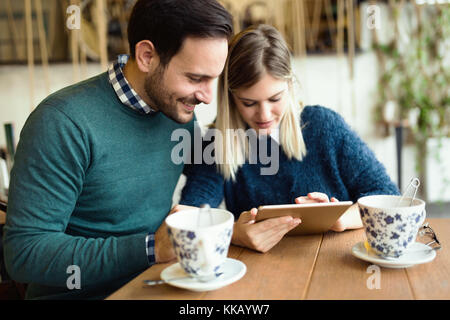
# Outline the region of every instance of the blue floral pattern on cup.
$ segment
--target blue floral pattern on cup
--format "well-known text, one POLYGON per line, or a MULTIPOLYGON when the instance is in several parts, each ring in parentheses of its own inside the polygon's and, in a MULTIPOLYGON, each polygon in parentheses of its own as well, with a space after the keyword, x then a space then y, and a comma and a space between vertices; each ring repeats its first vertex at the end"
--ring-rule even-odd
MULTIPOLYGON (((200 241, 198 234, 194 231, 180 230, 168 228, 168 233, 173 245, 173 247, 178 258, 179 263, 186 273, 196 276, 204 276, 202 268, 205 261, 204 253, 199 248, 198 241, 200 241)), ((217 264, 213 266, 213 270, 216 275, 220 271, 220 267, 227 256, 232 234, 232 224, 230 228, 226 228, 211 240, 209 241, 214 241, 214 252, 212 253, 213 257, 210 257, 212 261, 217 261, 217 264)))
MULTIPOLYGON (((395 212, 395 208, 385 210, 365 207, 359 204, 360 215, 365 229, 365 233, 369 244, 374 251, 381 256, 388 257, 398 258, 408 249, 409 245, 415 241, 419 228, 425 220, 425 210, 416 208, 414 212, 406 214, 402 214, 395 212)), ((404 209, 400 207, 398 210, 404 209)))

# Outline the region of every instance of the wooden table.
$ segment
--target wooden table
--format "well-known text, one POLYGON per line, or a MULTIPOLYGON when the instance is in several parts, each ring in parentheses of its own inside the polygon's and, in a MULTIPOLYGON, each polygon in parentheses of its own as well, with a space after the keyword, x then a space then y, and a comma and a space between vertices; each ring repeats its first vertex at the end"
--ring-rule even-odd
POLYGON ((380 268, 380 288, 369 289, 367 283, 369 278, 375 274, 367 268, 372 264, 358 259, 351 254, 351 249, 354 244, 365 239, 363 229, 348 231, 341 233, 329 232, 323 235, 317 235, 294 237, 286 237, 266 254, 234 246, 230 246, 229 257, 240 260, 246 264, 247 272, 242 279, 226 287, 211 292, 193 292, 168 285, 162 285, 150 287, 143 284, 144 279, 158 280, 162 270, 173 263, 155 264, 106 299, 128 299, 139 300, 143 299, 174 300, 287 300, 332 299, 398 299, 402 300, 423 299, 450 299, 450 237, 450 219, 427 219, 431 226, 436 232, 443 247, 432 262, 407 268, 399 269, 380 268))

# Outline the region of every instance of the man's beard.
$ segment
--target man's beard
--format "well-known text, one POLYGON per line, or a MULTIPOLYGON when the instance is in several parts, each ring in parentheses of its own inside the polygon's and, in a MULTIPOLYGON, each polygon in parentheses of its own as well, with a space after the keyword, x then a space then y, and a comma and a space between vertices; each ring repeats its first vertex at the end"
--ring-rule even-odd
POLYGON ((194 97, 189 99, 188 97, 177 99, 176 96, 168 91, 163 82, 164 72, 165 69, 160 64, 154 73, 146 77, 144 85, 145 92, 151 101, 151 104, 157 109, 169 118, 180 124, 186 123, 192 120, 193 116, 193 111, 190 115, 187 111, 182 110, 178 110, 177 105, 178 101, 190 104, 197 104, 201 103, 194 97))

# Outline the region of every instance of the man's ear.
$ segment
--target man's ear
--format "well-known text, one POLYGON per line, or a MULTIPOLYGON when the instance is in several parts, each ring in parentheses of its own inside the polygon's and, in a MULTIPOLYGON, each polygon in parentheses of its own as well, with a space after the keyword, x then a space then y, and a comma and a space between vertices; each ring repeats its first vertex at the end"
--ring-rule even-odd
POLYGON ((152 42, 148 40, 142 40, 136 44, 135 49, 135 57, 136 63, 138 67, 141 72, 147 73, 154 69, 159 63, 159 57, 152 42))

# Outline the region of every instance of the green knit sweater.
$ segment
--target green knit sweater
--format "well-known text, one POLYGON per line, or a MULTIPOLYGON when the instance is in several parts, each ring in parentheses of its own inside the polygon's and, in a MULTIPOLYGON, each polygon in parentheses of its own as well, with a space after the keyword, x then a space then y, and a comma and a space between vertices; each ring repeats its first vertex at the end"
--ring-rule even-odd
POLYGON ((11 177, 8 211, 4 237, 4 251, 7 270, 14 280, 29 284, 27 298, 102 298, 149 267, 145 244, 146 235, 157 230, 169 211, 172 203, 172 195, 184 166, 172 163, 171 150, 179 142, 171 140, 171 133, 178 128, 185 128, 193 133, 194 121, 181 126, 160 113, 149 115, 140 114, 120 102, 108 80, 107 73, 95 77, 61 90, 45 99, 29 117, 21 133, 11 177), (74 265, 79 267, 81 289, 69 289, 67 283, 76 283, 74 265))

